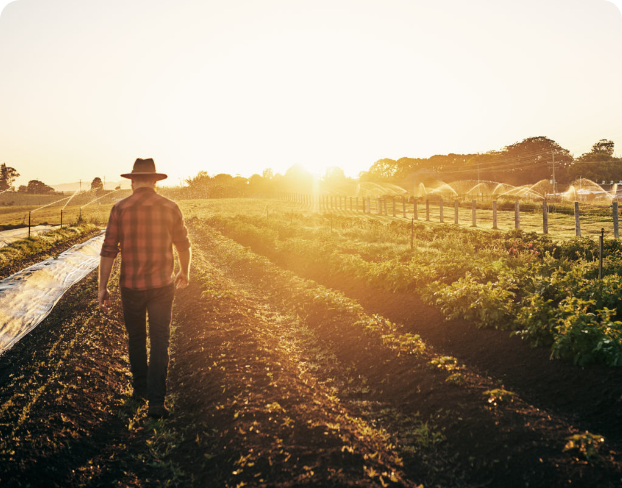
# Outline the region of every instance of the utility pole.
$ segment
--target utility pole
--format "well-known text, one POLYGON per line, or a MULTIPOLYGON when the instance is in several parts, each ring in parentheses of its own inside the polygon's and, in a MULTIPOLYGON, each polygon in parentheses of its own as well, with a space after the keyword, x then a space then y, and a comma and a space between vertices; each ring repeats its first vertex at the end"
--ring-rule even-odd
POLYGON ((79 190, 81 193, 81 178, 79 181, 79 190))

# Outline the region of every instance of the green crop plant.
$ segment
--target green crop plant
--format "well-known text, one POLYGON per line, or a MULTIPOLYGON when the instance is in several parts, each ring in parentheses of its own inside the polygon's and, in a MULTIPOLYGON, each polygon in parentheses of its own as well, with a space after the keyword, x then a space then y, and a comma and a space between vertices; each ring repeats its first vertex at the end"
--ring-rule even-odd
POLYGON ((564 448, 564 451, 571 451, 577 452, 581 455, 589 462, 599 459, 599 448, 604 444, 605 440, 603 436, 593 434, 585 430, 585 433, 572 435, 567 438, 567 442, 564 448))
POLYGON ((511 402, 516 394, 510 391, 506 390, 502 388, 493 389, 484 391, 483 395, 488 397, 488 403, 492 404, 496 406, 498 402, 511 402))
POLYGON ((289 207, 276 205, 269 219, 250 214, 212 213, 205 219, 206 223, 257 252, 288 265, 295 264, 299 269, 320 270, 333 276, 396 292, 417 293, 427 302, 436 306, 449 318, 460 318, 472 321, 477 326, 504 329, 539 346, 552 347, 553 357, 569 357, 579 365, 594 362, 616 365, 620 362, 617 321, 622 319, 615 313, 596 312, 616 309, 622 293, 619 277, 622 272, 622 244, 606 239, 602 281, 598 279, 598 263, 594 261, 596 247, 592 240, 584 238, 555 241, 549 236, 525 231, 494 232, 417 222, 412 225, 404 220, 372 218, 368 215, 309 214, 292 212, 289 207), (572 310, 566 305, 571 297, 591 302, 583 315, 579 309, 572 310), (575 333, 583 326, 587 328, 581 337, 575 333), (412 228, 414 248, 409 247, 412 228))

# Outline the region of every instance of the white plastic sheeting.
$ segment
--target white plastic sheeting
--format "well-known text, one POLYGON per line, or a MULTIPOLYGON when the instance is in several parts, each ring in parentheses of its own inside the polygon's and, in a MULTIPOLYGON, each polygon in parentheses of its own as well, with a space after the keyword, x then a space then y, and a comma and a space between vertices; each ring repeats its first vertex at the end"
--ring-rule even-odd
POLYGON ((9 349, 47 317, 57 302, 69 288, 97 267, 99 263, 99 255, 104 237, 103 233, 83 243, 79 244, 60 254, 57 259, 50 259, 36 264, 0 281, 0 355, 9 349))
MULTIPOLYGON (((19 240, 28 238, 28 227, 23 227, 25 228, 20 228, 3 231, 0 232, 0 247, 5 246, 13 242, 19 240)), ((48 232, 54 229, 54 227, 46 225, 39 225, 31 227, 31 236, 32 236, 48 232)))

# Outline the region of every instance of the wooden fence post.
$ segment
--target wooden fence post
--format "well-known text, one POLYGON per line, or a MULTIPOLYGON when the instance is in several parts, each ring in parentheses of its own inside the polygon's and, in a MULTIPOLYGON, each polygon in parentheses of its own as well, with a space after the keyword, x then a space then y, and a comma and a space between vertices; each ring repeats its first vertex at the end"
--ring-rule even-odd
POLYGON ((472 227, 477 227, 476 214, 477 204, 476 200, 473 200, 472 203, 472 227))
POLYGON ((614 228, 614 237, 615 239, 619 239, 619 233, 618 206, 618 202, 613 202, 612 205, 613 226, 614 228))
POLYGON ((458 225, 459 223, 459 201, 457 200, 455 200, 454 205, 454 221, 455 225, 458 225))
POLYGON ((429 203, 429 199, 426 199, 426 221, 429 221, 430 219, 430 212, 429 203))
POLYGON ((599 280, 602 279, 603 275, 603 261, 604 235, 604 228, 601 228, 601 234, 599 238, 599 280))
POLYGON ((521 202, 517 201, 515 203, 515 229, 520 229, 520 203, 521 202))
POLYGON ((574 205, 575 226, 575 230, 576 236, 581 236, 580 218, 579 211, 579 202, 575 200, 574 205))
POLYGON ((443 207, 443 200, 441 196, 440 200, 439 205, 440 222, 442 223, 444 222, 443 207))
POLYGON ((544 234, 548 234, 548 204, 546 200, 544 200, 543 203, 543 232, 544 234))
POLYGON ((497 220, 497 202, 496 200, 492 202, 493 210, 493 229, 498 229, 497 220))
POLYGON ((414 220, 418 220, 418 202, 416 198, 415 197, 413 204, 413 216, 414 220))

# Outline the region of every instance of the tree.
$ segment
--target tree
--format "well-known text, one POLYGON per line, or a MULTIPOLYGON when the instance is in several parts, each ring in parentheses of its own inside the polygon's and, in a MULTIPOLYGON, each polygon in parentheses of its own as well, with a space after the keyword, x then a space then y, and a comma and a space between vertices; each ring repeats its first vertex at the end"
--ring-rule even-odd
POLYGON ((104 186, 101 178, 99 177, 95 177, 91 183, 91 190, 96 190, 94 191, 103 190, 104 186))
POLYGON ((579 179, 588 179, 596 182, 607 181, 605 182, 622 180, 622 160, 618 158, 613 158, 614 146, 613 141, 602 139, 594 144, 590 152, 585 153, 575 160, 569 170, 569 174, 571 181, 579 179))
POLYGON ((369 170, 370 176, 374 179, 382 181, 391 179, 397 171, 397 163, 395 160, 388 158, 383 158, 373 163, 369 170))
POLYGON ((592 146, 592 153, 597 154, 605 154, 609 156, 613 156, 614 150, 614 142, 610 140, 605 139, 601 139, 592 146))
POLYGON ((26 190, 26 193, 33 194, 48 194, 56 192, 53 188, 38 180, 29 180, 26 190))
POLYGON ((296 163, 289 168, 285 173, 284 177, 287 182, 285 191, 304 192, 311 192, 313 187, 313 175, 307 171, 307 170, 303 165, 296 163))
POLYGON ((0 191, 4 191, 9 189, 16 178, 20 176, 15 169, 6 165, 6 163, 2 163, 0 166, 0 191))
POLYGON ((554 141, 544 136, 526 138, 520 142, 507 146, 498 155, 495 180, 516 185, 521 185, 535 183, 541 180, 552 180, 554 173, 556 182, 567 181, 568 177, 567 171, 574 159, 568 150, 562 147, 554 141))
POLYGON ((341 184, 346 181, 346 177, 344 171, 339 167, 335 166, 327 167, 325 174, 322 178, 324 182, 332 184, 341 184))

